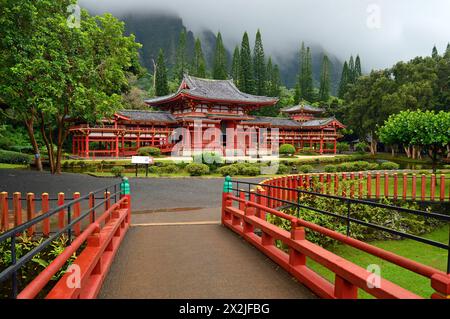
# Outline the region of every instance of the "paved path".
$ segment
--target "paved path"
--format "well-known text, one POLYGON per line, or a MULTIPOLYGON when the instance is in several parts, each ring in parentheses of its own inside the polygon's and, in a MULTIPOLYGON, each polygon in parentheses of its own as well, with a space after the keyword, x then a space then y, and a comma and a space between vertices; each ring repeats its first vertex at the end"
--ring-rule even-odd
MULTIPOLYGON (((130 179, 133 213, 131 227, 120 248, 99 297, 104 298, 314 298, 313 294, 301 285, 286 272, 236 234, 220 225, 220 215, 221 195, 223 179, 182 178, 178 179, 164 178, 152 179, 130 179)), ((68 173, 57 176, 32 171, 0 170, 0 191, 15 191, 40 193, 47 192, 53 195, 59 192, 71 193, 77 191, 84 193, 112 184, 115 180, 68 173)), ((256 182, 260 179, 248 179, 256 182)))

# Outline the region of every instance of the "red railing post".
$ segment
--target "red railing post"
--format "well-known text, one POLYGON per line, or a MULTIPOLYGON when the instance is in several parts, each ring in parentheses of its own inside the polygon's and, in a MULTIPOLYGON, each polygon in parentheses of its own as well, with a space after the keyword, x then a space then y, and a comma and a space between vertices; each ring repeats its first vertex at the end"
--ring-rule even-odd
POLYGON ((335 173, 334 176, 334 195, 337 195, 338 194, 339 184, 339 178, 338 174, 335 173))
POLYGON ((412 200, 415 200, 416 198, 416 184, 417 186, 416 178, 417 180, 416 174, 413 174, 412 177, 412 185, 411 196, 412 200))
POLYGON ((379 199, 380 197, 380 174, 378 171, 376 174, 376 199, 379 199))
MULTIPOLYGON (((254 227, 251 223, 247 222, 244 218, 243 225, 243 230, 244 234, 254 233, 254 227)), ((254 216, 255 214, 255 208, 247 205, 244 210, 244 215, 247 216, 254 216)), ((255 203, 255 191, 253 190, 251 190, 249 196, 249 202, 254 203, 255 203)))
POLYGON ((8 193, 6 192, 1 192, 0 195, 0 202, 1 208, 0 206, 1 225, 1 229, 4 231, 8 230, 9 226, 9 216, 8 201, 7 196, 8 198, 8 193))
POLYGON ((402 196, 405 201, 407 197, 407 195, 408 183, 407 185, 408 176, 405 172, 403 175, 403 183, 402 196))
POLYGON ((335 277, 335 287, 334 294, 337 299, 357 299, 358 297, 358 287, 336 274, 335 277))
POLYGON ((397 200, 398 198, 398 174, 396 173, 394 173, 394 200, 397 200))
POLYGON ((14 221, 14 225, 17 226, 21 225, 22 223, 22 212, 21 193, 19 192, 15 192, 13 195, 13 205, 14 217, 15 217, 14 221))
POLYGON ((348 185, 346 183, 347 179, 347 175, 346 173, 342 173, 342 197, 347 197, 347 189, 348 185))
POLYGON ((319 173, 319 182, 321 185, 321 193, 323 194, 325 189, 324 182, 324 175, 323 173, 319 173))
POLYGON ((331 174, 327 174, 327 187, 326 194, 330 194, 331 190, 331 186, 332 182, 331 181, 332 179, 331 174))
POLYGON ((422 174, 421 179, 421 197, 422 201, 424 201, 426 197, 426 178, 425 174, 422 174))
MULTIPOLYGON (((49 197, 48 193, 42 193, 41 198, 41 214, 44 214, 48 212, 49 210, 49 203, 48 199, 49 197)), ((45 236, 49 236, 50 232, 50 218, 48 217, 43 220, 43 235, 45 236)))
POLYGON ((368 172, 367 175, 367 186, 366 184, 367 190, 367 198, 370 199, 372 195, 372 177, 370 172, 368 172))
MULTIPOLYGON (((27 193, 27 199, 26 197, 27 207, 27 221, 28 221, 32 220, 35 216, 35 197, 34 193, 27 193)), ((33 225, 27 229, 27 232, 29 236, 33 236, 35 231, 35 226, 33 225)))
POLYGON ((359 173, 358 184, 358 197, 361 199, 363 196, 363 173, 361 172, 359 173))
MULTIPOLYGON (((268 195, 267 194, 267 192, 265 189, 261 188, 259 192, 260 196, 260 200, 259 204, 264 207, 269 207, 268 204, 268 198, 264 196, 268 195)), ((259 208, 259 213, 258 217, 264 220, 266 220, 266 213, 264 210, 260 209, 259 208)))
MULTIPOLYGON (((65 222, 64 218, 65 216, 65 211, 66 210, 62 209, 58 212, 58 229, 60 230, 64 228, 65 222)), ((61 192, 59 193, 58 194, 58 199, 57 203, 59 207, 60 206, 64 205, 65 199, 65 194, 61 192)))
MULTIPOLYGON (((75 219, 79 217, 80 215, 80 202, 78 202, 73 205, 73 218, 75 219)), ((75 236, 79 236, 81 231, 80 230, 81 226, 81 222, 79 222, 74 225, 74 232, 75 236)), ((73 195, 74 200, 76 200, 80 198, 80 194, 79 192, 75 192, 73 195)))
MULTIPOLYGON (((111 192, 107 191, 105 192, 104 193, 104 201, 105 199, 104 206, 106 212, 109 209, 110 205, 110 193, 111 192)), ((108 223, 110 220, 111 216, 109 214, 105 220, 105 223, 108 223)))
MULTIPOLYGON (((289 264, 293 267, 306 264, 306 256, 291 247, 290 249, 289 247, 289 264)), ((305 238, 305 231, 304 227, 300 227, 299 228, 297 219, 293 219, 291 222, 291 239, 296 240, 304 240, 305 238)))
POLYGON ((384 174, 384 196, 385 198, 389 198, 389 175, 386 171, 384 174))
POLYGON ((91 211, 90 216, 90 221, 88 222, 93 223, 95 220, 95 209, 93 209, 95 205, 95 195, 92 193, 90 193, 89 196, 89 210, 91 211))
POLYGON ((436 180, 436 176, 437 175, 433 174, 431 176, 431 185, 430 196, 430 200, 433 201, 435 200, 435 196, 436 180))
POLYGON ((352 171, 350 174, 350 179, 351 183, 350 188, 350 197, 353 198, 354 198, 355 190, 355 175, 352 171))

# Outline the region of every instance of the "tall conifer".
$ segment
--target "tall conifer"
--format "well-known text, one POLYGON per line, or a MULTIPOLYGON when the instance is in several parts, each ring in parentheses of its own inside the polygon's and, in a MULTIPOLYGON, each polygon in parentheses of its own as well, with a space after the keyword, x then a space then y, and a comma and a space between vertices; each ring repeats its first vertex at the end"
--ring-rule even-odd
POLYGON ((258 95, 264 95, 266 91, 265 84, 266 86, 266 70, 265 57, 263 45, 260 31, 258 29, 256 36, 255 44, 254 48, 253 57, 253 65, 255 85, 255 93, 258 95))
POLYGON ((167 70, 165 65, 164 54, 163 49, 160 49, 158 57, 156 67, 155 78, 155 95, 158 96, 163 96, 169 94, 168 82, 167 77, 167 70))
POLYGON ((226 53, 221 34, 222 33, 218 32, 216 41, 216 45, 214 61, 213 74, 213 78, 216 79, 222 80, 227 79, 228 76, 227 71, 227 60, 226 53))
POLYGON ((328 100, 330 96, 330 80, 329 61, 327 55, 324 55, 322 65, 319 94, 319 100, 324 102, 328 101, 328 100))
POLYGON ((231 72, 231 76, 233 79, 235 84, 238 85, 239 81, 240 60, 240 51, 238 46, 236 46, 233 54, 232 61, 231 72))
POLYGON ((179 40, 177 49, 176 54, 176 58, 174 72, 174 78, 179 81, 183 78, 183 74, 187 72, 188 72, 188 60, 187 56, 186 39, 186 30, 183 28, 179 36, 179 40))
POLYGON ((350 82, 349 71, 349 69, 347 61, 345 61, 342 72, 341 77, 338 93, 338 97, 342 99, 344 96, 347 90, 347 87, 350 82))
POLYGON ((195 42, 195 48, 193 64, 192 68, 193 72, 193 75, 198 77, 205 78, 206 76, 206 64, 202 48, 201 42, 199 38, 197 38, 195 42))
POLYGON ((248 35, 246 31, 243 36, 240 53, 240 60, 239 83, 239 87, 241 91, 248 93, 253 93, 254 89, 253 76, 252 64, 252 60, 248 35))

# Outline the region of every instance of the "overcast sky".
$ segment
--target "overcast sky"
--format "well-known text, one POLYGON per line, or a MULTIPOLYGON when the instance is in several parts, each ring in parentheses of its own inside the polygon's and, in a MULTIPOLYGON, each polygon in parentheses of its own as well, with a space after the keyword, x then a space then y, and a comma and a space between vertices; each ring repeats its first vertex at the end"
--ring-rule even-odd
POLYGON ((366 68, 379 68, 388 67, 400 60, 407 60, 419 55, 430 55, 433 45, 437 46, 439 53, 443 51, 450 40, 450 0, 220 0, 95 0, 81 0, 80 4, 92 9, 110 12, 117 15, 130 12, 156 12, 165 10, 176 13, 181 17, 188 29, 197 32, 208 29, 214 32, 221 31, 225 41, 230 46, 240 42, 243 31, 249 31, 252 42, 257 28, 261 30, 266 51, 273 55, 284 51, 297 49, 301 40, 311 45, 317 44, 342 59, 346 59, 352 54, 359 53, 366 68))

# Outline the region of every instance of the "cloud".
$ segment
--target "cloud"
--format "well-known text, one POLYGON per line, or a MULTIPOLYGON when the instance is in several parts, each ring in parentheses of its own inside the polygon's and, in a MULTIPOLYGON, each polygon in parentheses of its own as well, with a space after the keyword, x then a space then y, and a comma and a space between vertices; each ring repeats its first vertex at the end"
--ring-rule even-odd
POLYGON ((133 12, 145 12, 166 11, 178 14, 183 20, 188 29, 197 32, 207 29, 216 32, 220 30, 227 45, 233 46, 239 43, 244 31, 248 31, 253 39, 257 29, 261 30, 266 50, 275 56, 287 51, 297 50, 302 40, 311 45, 319 45, 329 52, 342 59, 347 59, 350 55, 359 53, 367 68, 381 68, 388 67, 400 60, 407 60, 419 55, 429 55, 434 44, 441 53, 450 41, 450 1, 446 0, 279 0, 227 0, 223 1, 209 0, 126 0, 81 0, 81 5, 99 12, 110 12, 116 15, 133 12))

